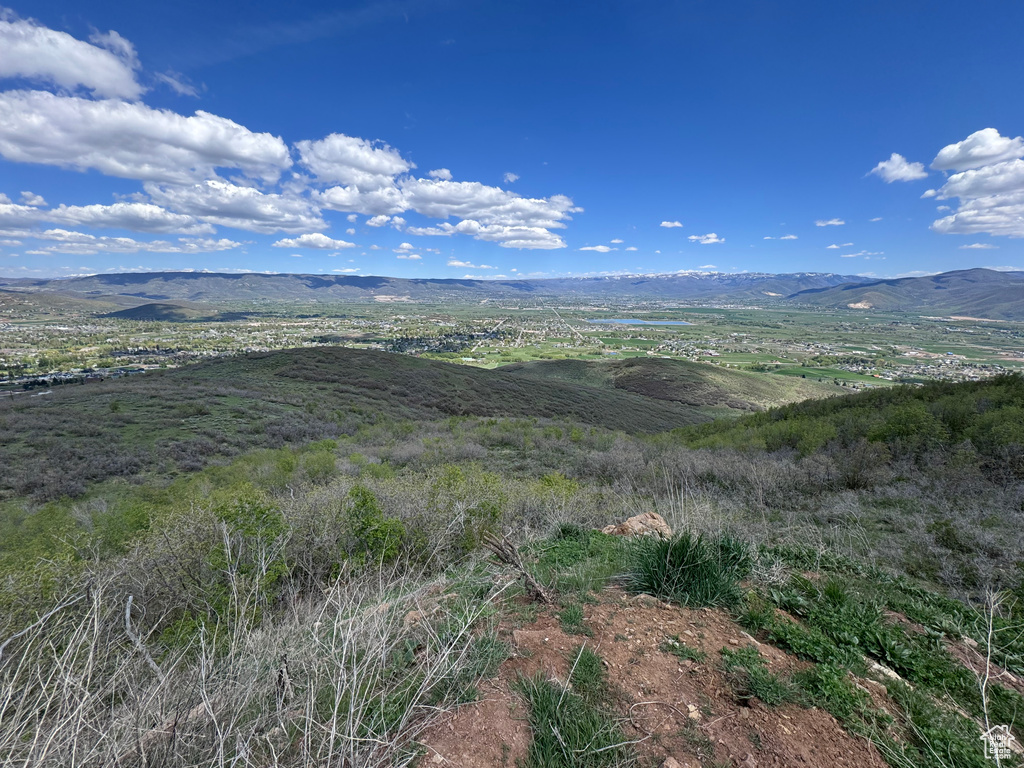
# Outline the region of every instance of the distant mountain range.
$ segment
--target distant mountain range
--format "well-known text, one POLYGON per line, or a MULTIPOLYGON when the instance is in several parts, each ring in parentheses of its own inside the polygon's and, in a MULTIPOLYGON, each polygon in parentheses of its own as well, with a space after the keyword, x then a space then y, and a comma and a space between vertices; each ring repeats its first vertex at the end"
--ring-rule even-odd
POLYGON ((854 283, 839 286, 808 289, 789 297, 792 301, 826 307, 842 307, 891 311, 913 311, 945 316, 965 316, 1001 320, 1024 320, 1024 272, 997 271, 979 268, 944 273, 936 275, 854 283))
POLYGON ((267 300, 334 302, 402 301, 421 302, 477 301, 487 299, 558 297, 581 299, 617 299, 781 298, 800 291, 837 286, 865 279, 847 275, 808 273, 794 274, 687 272, 669 274, 523 280, 411 279, 374 276, 350 276, 250 273, 158 272, 150 273, 108 274, 62 279, 32 279, 0 278, 0 289, 27 291, 56 292, 80 298, 134 297, 150 301, 212 302, 267 300))
MULTIPOLYGON (((1024 272, 1007 272, 984 269, 968 269, 930 276, 882 280, 830 273, 793 273, 789 274, 700 272, 522 280, 412 279, 390 277, 247 273, 169 272, 109 274, 61 279, 0 278, 0 293, 58 294, 73 299, 94 301, 129 307, 156 302, 155 314, 176 313, 175 304, 274 301, 330 303, 353 302, 416 302, 473 303, 485 300, 521 300, 556 299, 582 301, 637 300, 687 301, 698 300, 790 303, 822 307, 914 312, 1024 321, 1024 272)), ((150 310, 124 314, 144 318, 150 310)), ((200 315, 195 304, 182 308, 200 315)))

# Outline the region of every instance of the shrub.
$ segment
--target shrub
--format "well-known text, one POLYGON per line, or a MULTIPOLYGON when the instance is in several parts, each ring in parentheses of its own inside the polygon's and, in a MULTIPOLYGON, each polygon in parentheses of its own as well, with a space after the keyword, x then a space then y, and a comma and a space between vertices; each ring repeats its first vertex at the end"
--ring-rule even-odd
POLYGON ((402 542, 406 534, 404 525, 398 518, 386 518, 374 494, 366 486, 356 485, 349 491, 349 506, 348 515, 352 533, 357 543, 353 556, 359 562, 385 563, 392 562, 398 557, 402 542))

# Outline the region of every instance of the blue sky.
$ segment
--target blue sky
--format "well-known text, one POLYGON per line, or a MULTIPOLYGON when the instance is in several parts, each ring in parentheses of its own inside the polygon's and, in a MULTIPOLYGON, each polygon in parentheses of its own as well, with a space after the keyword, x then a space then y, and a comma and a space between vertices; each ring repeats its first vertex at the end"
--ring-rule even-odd
POLYGON ((1018 2, 566 2, 439 0, 380 2, 32 2, 0 10, 0 275, 34 277, 135 270, 196 269, 393 275, 406 277, 543 276, 688 270, 815 271, 891 276, 979 266, 1024 267, 1024 78, 1020 45, 1024 6, 1018 2))

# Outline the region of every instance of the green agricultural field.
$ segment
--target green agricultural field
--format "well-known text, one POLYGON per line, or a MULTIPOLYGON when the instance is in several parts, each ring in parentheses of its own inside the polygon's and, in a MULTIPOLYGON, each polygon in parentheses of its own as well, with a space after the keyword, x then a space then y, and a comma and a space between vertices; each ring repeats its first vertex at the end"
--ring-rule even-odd
POLYGON ((888 381, 873 376, 836 369, 805 367, 778 367, 772 372, 779 375, 811 379, 821 379, 825 380, 838 379, 847 381, 862 382, 877 385, 890 385, 888 381))

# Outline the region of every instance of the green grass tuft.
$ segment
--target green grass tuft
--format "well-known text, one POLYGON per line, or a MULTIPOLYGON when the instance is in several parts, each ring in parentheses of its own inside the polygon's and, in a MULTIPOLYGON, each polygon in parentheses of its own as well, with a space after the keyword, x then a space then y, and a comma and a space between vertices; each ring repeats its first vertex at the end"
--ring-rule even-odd
POLYGON ((698 662, 702 662, 706 657, 706 653, 699 649, 691 647, 681 640, 678 635, 672 635, 667 637, 659 646, 659 650, 673 654, 681 660, 690 660, 698 662))
POLYGON ((740 649, 732 650, 728 648, 721 648, 723 664, 729 680, 737 697, 744 700, 756 697, 768 706, 773 707, 796 699, 796 692, 792 684, 769 671, 765 661, 753 645, 740 649))
POLYGON ((740 541, 728 536, 713 538, 685 533, 670 539, 642 539, 635 543, 630 554, 630 570, 627 576, 627 586, 631 591, 647 593, 689 606, 729 606, 737 604, 741 598, 738 583, 749 571, 751 561, 748 549, 740 541))
POLYGON ((571 656, 572 668, 569 681, 573 691, 591 705, 600 706, 607 698, 609 687, 604 663, 600 656, 589 647, 584 645, 577 648, 571 656))
POLYGON ((533 739, 522 768, 598 768, 627 766, 635 762, 634 752, 621 730, 609 716, 580 696, 558 685, 539 674, 533 677, 522 677, 515 686, 527 703, 533 739))
POLYGON ((584 621, 584 615, 582 606, 577 603, 573 603, 566 606, 558 615, 561 627, 565 634, 592 636, 593 632, 586 625, 584 621))

